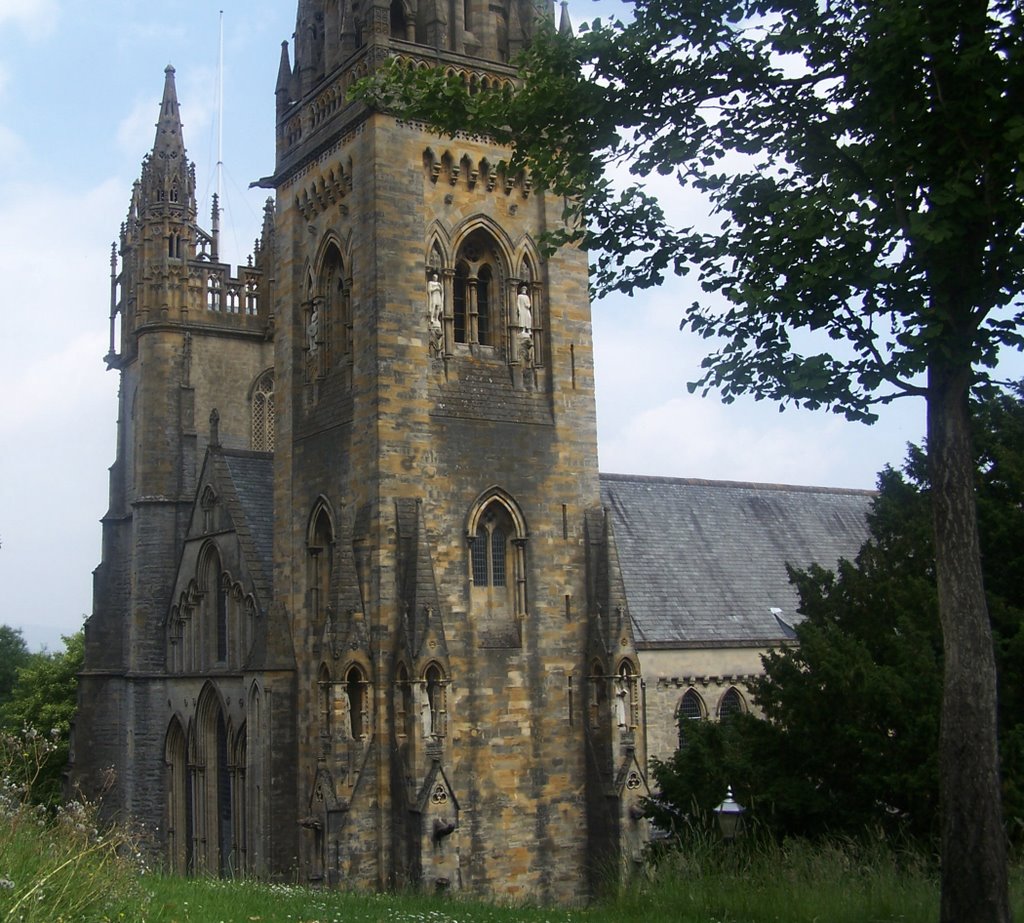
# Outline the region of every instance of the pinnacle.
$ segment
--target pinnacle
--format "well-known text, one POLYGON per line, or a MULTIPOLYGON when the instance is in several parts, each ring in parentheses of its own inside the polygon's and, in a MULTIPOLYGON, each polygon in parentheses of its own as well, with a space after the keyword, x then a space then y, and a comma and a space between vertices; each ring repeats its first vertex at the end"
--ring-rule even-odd
POLYGON ((155 158, 173 160, 179 158, 184 159, 185 154, 179 108, 175 84, 175 68, 169 64, 165 69, 165 80, 153 152, 155 158))

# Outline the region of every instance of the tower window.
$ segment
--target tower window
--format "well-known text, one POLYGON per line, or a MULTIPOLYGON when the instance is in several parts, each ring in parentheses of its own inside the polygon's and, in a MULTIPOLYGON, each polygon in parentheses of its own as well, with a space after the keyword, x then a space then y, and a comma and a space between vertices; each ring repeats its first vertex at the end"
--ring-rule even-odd
POLYGON ((500 323, 500 282, 503 277, 498 247, 493 237, 485 229, 478 229, 469 234, 458 250, 453 283, 454 342, 495 346, 494 333, 500 323))
POLYGON ((256 451, 273 451, 275 440, 275 415, 274 392, 275 379, 273 369, 263 373, 257 381, 252 394, 252 448, 256 451))
POLYGON ((467 334, 468 329, 467 314, 467 296, 468 278, 467 270, 464 264, 460 264, 456 269, 454 281, 453 299, 454 337, 456 343, 468 343, 467 334))
POLYGON ((491 549, 491 585, 503 588, 506 584, 506 537, 504 531, 500 528, 494 528, 491 533, 490 539, 491 549))
POLYGON ((223 303, 222 284, 220 278, 214 274, 208 277, 207 302, 207 307, 209 311, 218 312, 222 311, 223 303))
POLYGON ((483 503, 482 508, 470 518, 469 549, 469 576, 472 581, 471 604, 480 644, 489 647, 517 647, 521 642, 521 620, 527 613, 526 535, 525 524, 517 507, 510 497, 493 496, 483 503))
POLYGON ((493 274, 490 266, 485 264, 478 272, 477 285, 477 339, 480 344, 487 345, 492 345, 491 331, 492 327, 491 321, 492 289, 493 274))
POLYGON ((362 670, 357 666, 352 666, 347 673, 345 679, 345 694, 348 700, 350 732, 353 740, 359 740, 368 735, 368 705, 367 683, 362 670))
POLYGON ((507 536, 497 517, 493 513, 488 515, 478 529, 473 547, 473 570, 474 584, 478 586, 506 587, 507 536))

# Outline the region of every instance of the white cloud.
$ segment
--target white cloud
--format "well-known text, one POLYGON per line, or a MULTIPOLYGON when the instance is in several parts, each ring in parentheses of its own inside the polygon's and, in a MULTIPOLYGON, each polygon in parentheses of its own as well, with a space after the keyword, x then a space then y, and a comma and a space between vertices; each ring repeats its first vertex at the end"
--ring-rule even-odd
POLYGON ((0 0, 0 29, 10 24, 20 29, 31 39, 42 39, 52 32, 56 24, 60 8, 55 0, 0 0))
POLYGON ((160 96, 152 97, 138 97, 131 110, 118 124, 115 133, 117 146, 126 156, 141 159, 146 152, 152 149, 155 136, 155 128, 159 113, 160 96))
POLYGON ((21 136, 7 126, 0 124, 0 168, 8 170, 15 166, 22 161, 26 152, 26 146, 21 136))

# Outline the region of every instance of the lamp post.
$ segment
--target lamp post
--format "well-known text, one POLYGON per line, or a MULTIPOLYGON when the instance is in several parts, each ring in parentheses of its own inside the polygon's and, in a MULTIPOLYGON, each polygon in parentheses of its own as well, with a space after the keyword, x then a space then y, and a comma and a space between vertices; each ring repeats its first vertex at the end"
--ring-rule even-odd
POLYGON ((743 806, 734 800, 730 785, 727 789, 726 798, 717 806, 713 810, 717 818, 723 840, 731 842, 742 828, 742 816, 745 810, 743 806))

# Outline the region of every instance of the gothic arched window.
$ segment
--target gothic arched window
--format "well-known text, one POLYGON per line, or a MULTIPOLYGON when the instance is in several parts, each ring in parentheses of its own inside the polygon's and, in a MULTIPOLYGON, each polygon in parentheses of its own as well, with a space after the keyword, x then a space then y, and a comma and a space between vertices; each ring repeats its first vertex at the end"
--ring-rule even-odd
POLYGON ((273 451, 275 444, 275 406, 274 397, 275 377, 273 368, 264 372, 258 379, 253 389, 251 402, 252 424, 252 448, 256 451, 273 451))
POLYGON ((500 327, 500 288, 502 276, 498 247, 490 233, 481 228, 470 233, 460 246, 456 257, 453 293, 454 339, 456 343, 477 344, 488 346, 497 346, 495 333, 500 327))
POLYGON ((502 589, 507 587, 507 573, 508 539, 511 529, 511 524, 507 512, 501 504, 491 504, 479 523, 472 549, 474 586, 479 587, 489 587, 502 589))
POLYGON ((319 626, 326 615, 329 602, 333 567, 334 533, 330 515, 325 505, 321 502, 316 509, 310 523, 307 541, 309 604, 314 623, 319 626))
POLYGON ((691 721, 699 721, 705 717, 706 711, 700 695, 693 689, 688 689, 681 699, 676 714, 678 726, 678 744, 680 748, 686 745, 686 725, 691 721))
POLYGON ((469 524, 469 577, 471 581, 471 605, 480 636, 480 642, 486 646, 519 646, 519 626, 527 611, 526 562, 526 533, 525 524, 516 504, 501 491, 495 490, 472 513, 469 524))
POLYGON ((399 664, 395 677, 395 693, 394 697, 395 719, 395 729, 398 735, 403 738, 409 735, 410 725, 414 717, 413 692, 408 670, 404 664, 399 664))
POLYGON ((352 739, 357 741, 364 739, 369 736, 369 706, 368 683, 365 675, 359 665, 352 665, 345 675, 344 691, 348 701, 349 721, 349 729, 352 739))
POLYGON ((736 714, 746 711, 746 707, 742 697, 736 687, 731 686, 723 695, 719 703, 718 714, 720 720, 724 720, 736 714))
POLYGON ((221 279, 217 274, 211 273, 208 278, 207 291, 207 309, 212 312, 220 312, 223 308, 223 287, 221 279))

